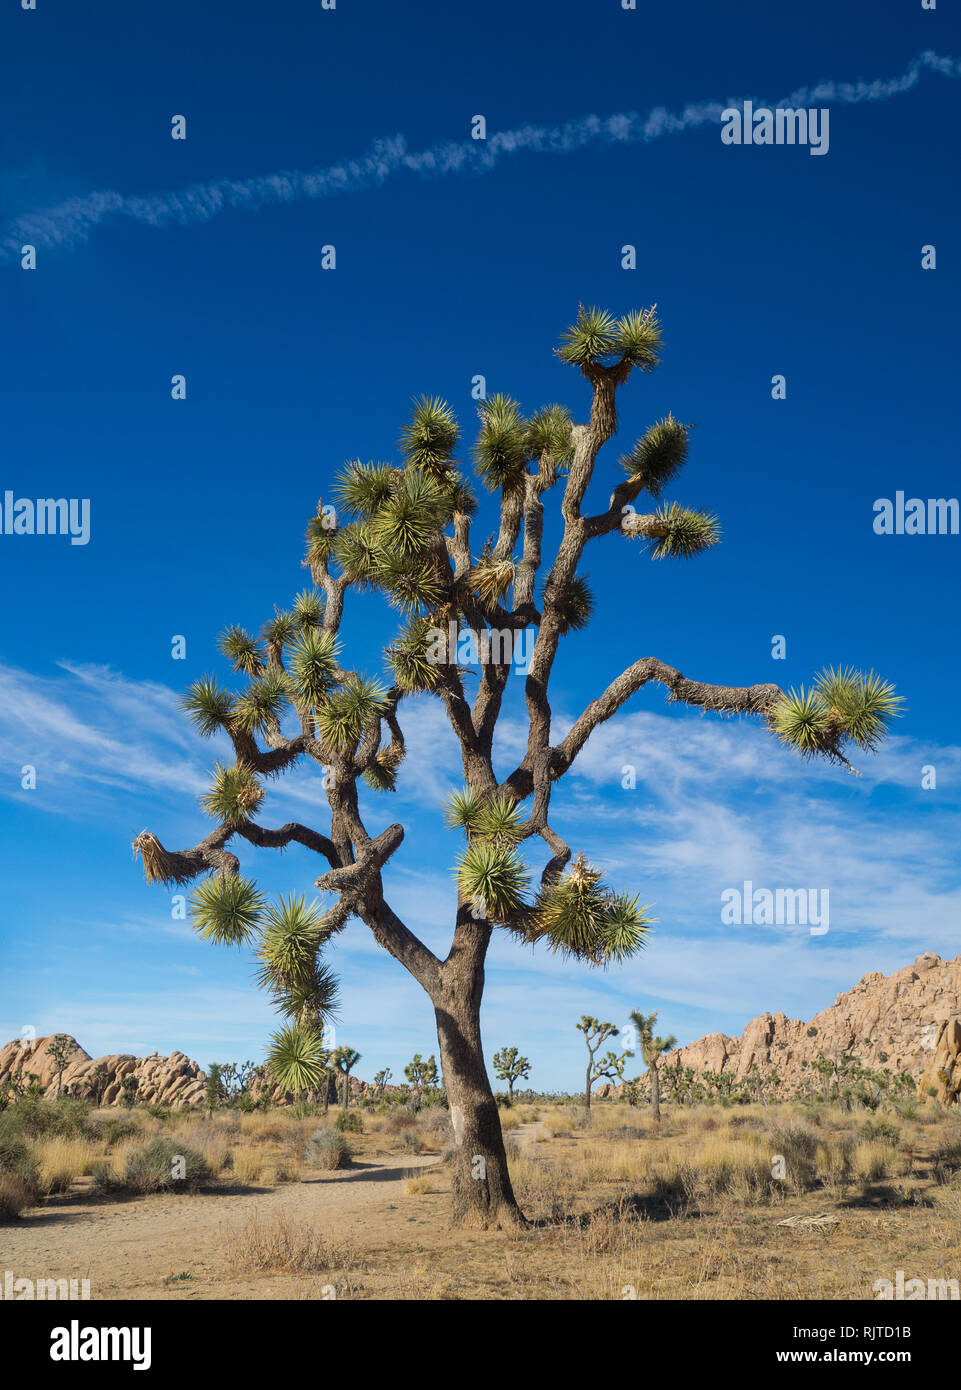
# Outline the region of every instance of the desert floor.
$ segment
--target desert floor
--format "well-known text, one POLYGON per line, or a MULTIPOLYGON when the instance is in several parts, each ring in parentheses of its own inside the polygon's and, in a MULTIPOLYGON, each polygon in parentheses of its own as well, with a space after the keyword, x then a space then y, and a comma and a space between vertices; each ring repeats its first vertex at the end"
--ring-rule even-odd
POLYGON ((588 1299, 872 1299, 878 1278, 961 1279, 961 1124, 933 1114, 881 1127, 869 1117, 828 1113, 813 1122, 783 1106, 777 1115, 752 1107, 671 1112, 657 1128, 644 1111, 598 1104, 590 1116, 563 1107, 519 1107, 504 1113, 515 1187, 533 1225, 519 1234, 451 1230, 442 1113, 396 1124, 365 1114, 363 1135, 348 1135, 355 1157, 349 1169, 313 1172, 299 1163, 279 1181, 270 1156, 300 1151, 300 1139, 318 1120, 284 1121, 257 1116, 192 1122, 191 1141, 204 1144, 220 1174, 213 1188, 180 1195, 100 1195, 87 1175, 0 1228, 0 1268, 21 1277, 90 1279, 91 1299, 588 1299), (808 1155, 808 1168, 779 1184, 766 1183, 771 1155, 794 1144, 808 1155), (819 1225, 779 1225, 794 1218, 828 1218, 819 1225))

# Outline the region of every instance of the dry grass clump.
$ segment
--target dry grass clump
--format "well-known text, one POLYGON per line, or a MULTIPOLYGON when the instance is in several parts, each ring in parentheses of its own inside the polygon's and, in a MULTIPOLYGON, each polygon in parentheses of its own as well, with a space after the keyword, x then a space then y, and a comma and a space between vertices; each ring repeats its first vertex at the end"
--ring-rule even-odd
POLYGON ((231 1170, 237 1182, 244 1185, 254 1184, 260 1180, 265 1167, 266 1160, 262 1149, 254 1144, 243 1144, 234 1148, 231 1153, 231 1170))
POLYGON ((296 1223, 284 1214, 271 1219, 254 1217, 239 1231, 233 1233, 227 1240, 228 1255, 235 1262, 248 1269, 294 1274, 352 1268, 356 1263, 356 1256, 351 1242, 336 1242, 312 1227, 296 1223))
POLYGON ((33 1147, 39 1166, 39 1190, 45 1195, 68 1192, 77 1179, 91 1172, 96 1160, 102 1157, 102 1150, 88 1140, 56 1135, 36 1141, 33 1147))
POLYGON ((430 1175, 416 1172, 409 1172, 404 1179, 404 1195, 411 1196, 429 1194, 437 1191, 433 1181, 430 1175))

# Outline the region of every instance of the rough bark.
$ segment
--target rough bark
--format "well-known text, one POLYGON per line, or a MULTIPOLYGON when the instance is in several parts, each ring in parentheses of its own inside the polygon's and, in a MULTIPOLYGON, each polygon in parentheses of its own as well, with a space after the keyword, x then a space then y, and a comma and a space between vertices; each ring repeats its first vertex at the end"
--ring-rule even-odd
POLYGON ((485 1067, 480 1026, 480 1008, 484 979, 484 960, 492 929, 487 924, 470 920, 468 909, 462 907, 451 953, 440 969, 440 980, 433 998, 445 1091, 449 1105, 453 1133, 452 1184, 452 1220, 455 1225, 482 1228, 517 1229, 526 1224, 513 1192, 498 1111, 485 1067))

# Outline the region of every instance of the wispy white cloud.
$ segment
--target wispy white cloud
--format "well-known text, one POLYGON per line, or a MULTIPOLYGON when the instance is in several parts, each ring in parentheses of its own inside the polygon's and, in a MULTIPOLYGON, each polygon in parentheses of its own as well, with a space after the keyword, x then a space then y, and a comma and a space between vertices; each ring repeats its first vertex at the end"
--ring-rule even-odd
MULTIPOLYGON (((307 170, 287 170, 245 179, 223 178, 194 184, 177 191, 137 195, 108 190, 94 192, 18 216, 0 240, 0 261, 15 258, 24 244, 66 248, 84 242, 105 219, 121 216, 152 227, 204 224, 228 210, 255 211, 265 207, 321 199, 378 188, 392 178, 407 174, 429 179, 490 172, 505 157, 523 154, 567 154, 592 146, 643 144, 719 122, 724 109, 741 99, 690 102, 675 112, 659 105, 645 113, 627 112, 606 116, 588 115, 557 125, 526 124, 513 130, 494 132, 485 140, 447 141, 419 151, 410 151, 402 134, 375 141, 365 154, 330 166, 307 170)), ((926 51, 912 61, 904 73, 891 78, 851 82, 823 80, 771 103, 755 97, 758 104, 784 107, 857 104, 884 101, 913 90, 926 70, 946 77, 961 77, 960 60, 926 51)))

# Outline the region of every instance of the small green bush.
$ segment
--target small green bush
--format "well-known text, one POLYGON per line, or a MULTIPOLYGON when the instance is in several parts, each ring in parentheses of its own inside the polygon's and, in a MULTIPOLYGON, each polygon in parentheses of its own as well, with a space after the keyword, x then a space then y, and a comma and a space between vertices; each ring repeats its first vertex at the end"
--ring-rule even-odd
POLYGON ((37 1164, 28 1145, 5 1126, 0 1131, 0 1221, 13 1220, 27 1207, 35 1204, 39 1196, 39 1181, 37 1164))
POLYGON ((58 1099, 26 1098, 15 1101, 4 1113, 4 1120, 9 1132, 15 1132, 30 1138, 51 1137, 89 1137, 90 1131, 89 1119, 91 1107, 88 1101, 67 1097, 58 1099))
POLYGON ((131 1192, 139 1194, 158 1192, 181 1192, 195 1190, 210 1181, 212 1176, 208 1164, 201 1154, 176 1142, 173 1138, 162 1136, 153 1139, 127 1156, 123 1173, 118 1176, 107 1164, 94 1169, 95 1184, 101 1192, 131 1192))
POLYGON ((304 1157, 306 1161, 321 1169, 334 1170, 350 1167, 352 1159, 352 1151, 348 1142, 342 1133, 335 1129, 322 1129, 315 1130, 309 1137, 304 1148, 304 1157))
POLYGON ((363 1132, 363 1119, 358 1111, 342 1111, 338 1113, 335 1122, 337 1130, 343 1133, 354 1133, 359 1134, 363 1132))

